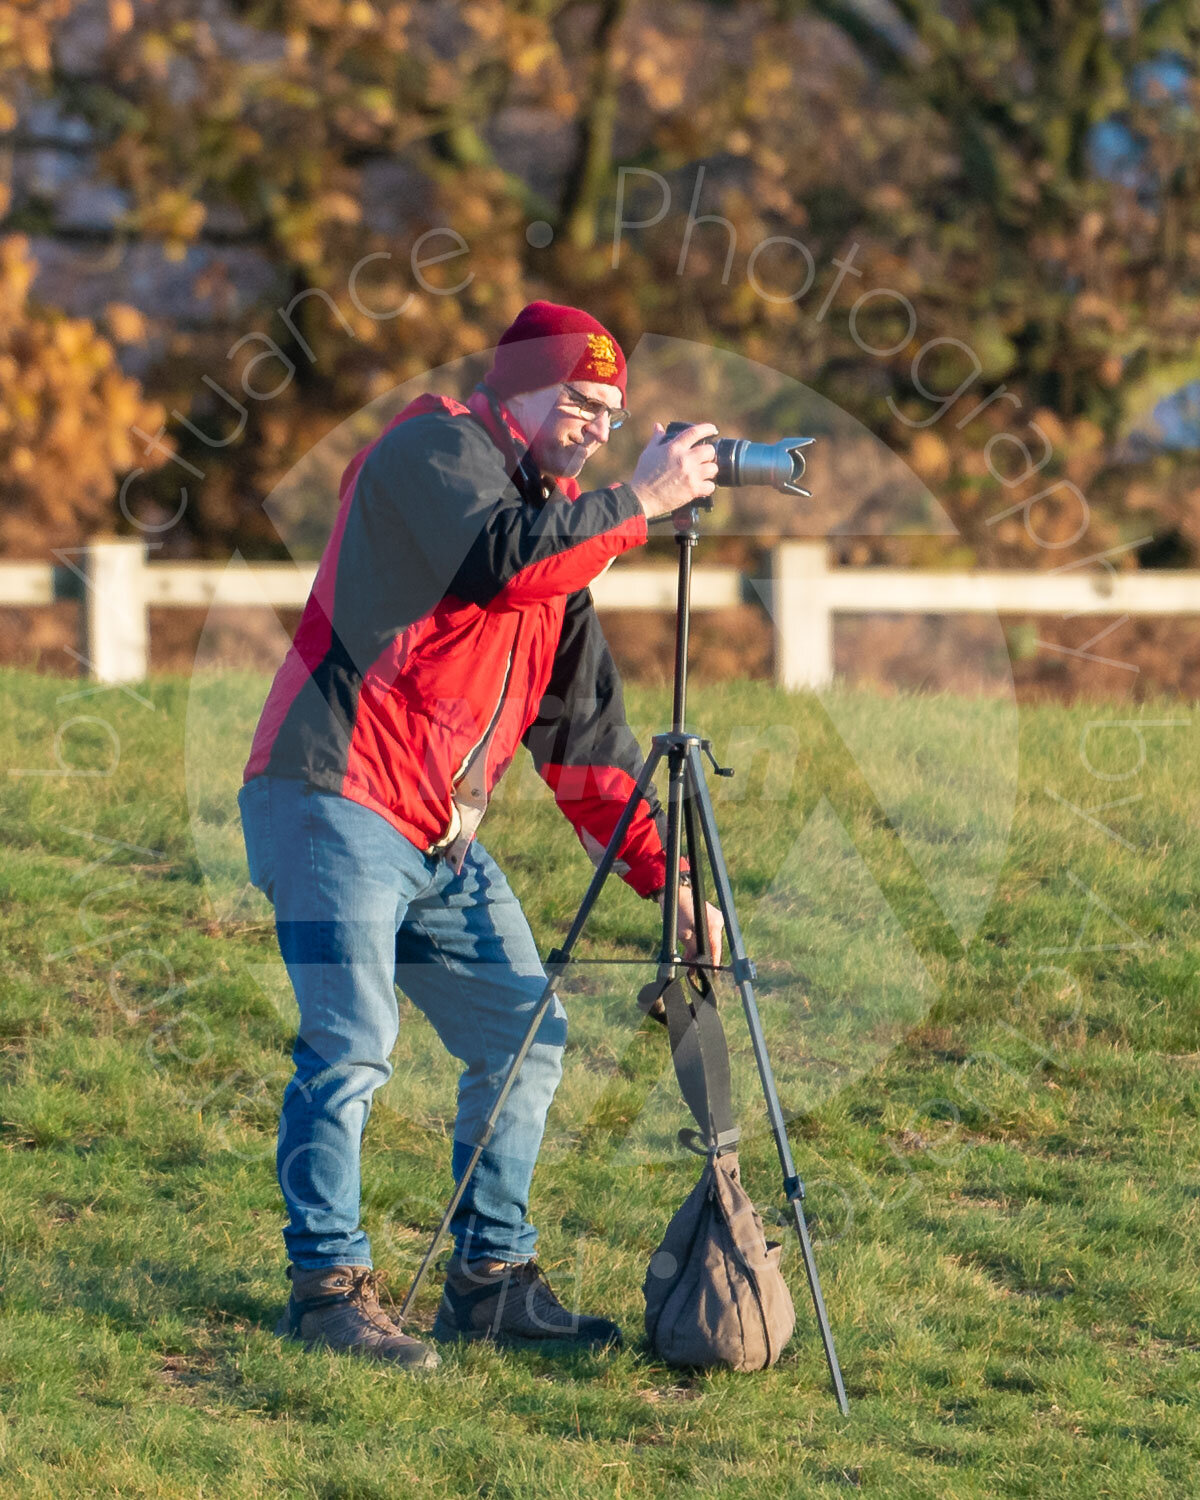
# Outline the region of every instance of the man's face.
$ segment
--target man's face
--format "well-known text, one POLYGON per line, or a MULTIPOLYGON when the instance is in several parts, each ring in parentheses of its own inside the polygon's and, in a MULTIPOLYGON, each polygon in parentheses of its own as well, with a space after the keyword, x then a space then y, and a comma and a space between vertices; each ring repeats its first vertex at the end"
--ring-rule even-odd
MULTIPOLYGON (((574 402, 561 383, 522 396, 516 414, 525 432, 531 434, 530 451, 542 473, 555 478, 575 478, 597 448, 608 441, 610 429, 608 418, 602 411, 589 416, 574 402)), ((623 399, 619 387, 580 379, 567 384, 580 395, 609 408, 622 407, 623 399)))

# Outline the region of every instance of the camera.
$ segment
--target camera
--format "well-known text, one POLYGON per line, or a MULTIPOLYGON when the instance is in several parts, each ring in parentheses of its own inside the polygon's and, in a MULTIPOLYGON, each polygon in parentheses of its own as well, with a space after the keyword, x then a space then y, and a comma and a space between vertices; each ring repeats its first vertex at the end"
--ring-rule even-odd
MULTIPOLYGON (((784 493, 811 497, 811 492, 798 484, 806 466, 803 450, 815 440, 810 437, 791 437, 768 443, 719 437, 697 439, 700 443, 711 442, 715 448, 717 468, 716 484, 723 486, 763 485, 784 493)), ((665 436, 670 439, 694 423, 673 420, 666 428, 665 436)), ((700 497, 693 503, 711 507, 711 497, 700 497)))

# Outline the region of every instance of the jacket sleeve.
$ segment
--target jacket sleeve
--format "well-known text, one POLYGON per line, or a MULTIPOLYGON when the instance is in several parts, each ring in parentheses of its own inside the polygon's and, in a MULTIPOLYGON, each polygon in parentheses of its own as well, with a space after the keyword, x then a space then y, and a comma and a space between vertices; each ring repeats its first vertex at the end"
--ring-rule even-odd
MULTIPOLYGON (((625 717, 622 685, 587 589, 574 593, 568 601, 551 676, 537 715, 522 737, 537 767, 594 863, 598 863, 645 762, 625 717)), ((640 896, 651 897, 665 884, 665 815, 652 784, 630 825, 613 868, 640 896)))
POLYGON ((473 418, 437 413, 410 418, 385 436, 367 456, 356 482, 355 501, 367 518, 374 545, 403 561, 406 574, 418 563, 425 576, 421 595, 436 599, 448 594, 483 607, 516 608, 533 601, 568 594, 585 586, 615 557, 647 540, 646 518, 635 492, 626 483, 586 492, 573 501, 562 497, 537 505, 521 498, 505 469, 500 451, 473 418))

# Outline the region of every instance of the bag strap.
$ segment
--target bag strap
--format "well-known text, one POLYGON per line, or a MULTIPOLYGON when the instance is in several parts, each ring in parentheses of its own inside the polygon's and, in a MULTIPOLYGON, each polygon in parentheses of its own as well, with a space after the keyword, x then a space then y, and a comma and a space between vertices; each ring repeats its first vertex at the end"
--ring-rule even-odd
POLYGON ((715 991, 707 976, 698 970, 688 970, 690 996, 679 978, 670 981, 661 992, 672 1046, 672 1059, 683 1097, 700 1128, 699 1134, 687 1128, 679 1132, 680 1143, 697 1153, 717 1157, 734 1150, 741 1134, 733 1122, 731 1079, 728 1045, 716 1006, 715 991))

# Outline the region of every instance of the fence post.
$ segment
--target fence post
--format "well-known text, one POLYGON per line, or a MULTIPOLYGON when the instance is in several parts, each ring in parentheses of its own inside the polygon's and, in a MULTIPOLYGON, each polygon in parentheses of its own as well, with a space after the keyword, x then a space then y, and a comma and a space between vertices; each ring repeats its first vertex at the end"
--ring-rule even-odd
POLYGON ((84 600, 86 641, 85 654, 89 664, 89 675, 97 681, 116 684, 140 681, 147 677, 149 664, 147 613, 144 572, 148 550, 144 541, 136 538, 94 537, 87 545, 85 560, 87 583, 84 600))
POLYGON ((774 548, 772 574, 772 608, 775 630, 775 677, 777 685, 789 690, 816 689, 830 685, 833 679, 832 620, 824 585, 828 572, 826 542, 822 541, 783 541, 774 548))

